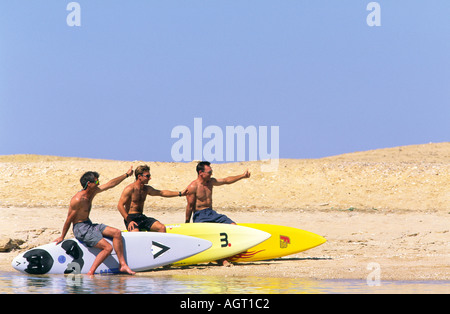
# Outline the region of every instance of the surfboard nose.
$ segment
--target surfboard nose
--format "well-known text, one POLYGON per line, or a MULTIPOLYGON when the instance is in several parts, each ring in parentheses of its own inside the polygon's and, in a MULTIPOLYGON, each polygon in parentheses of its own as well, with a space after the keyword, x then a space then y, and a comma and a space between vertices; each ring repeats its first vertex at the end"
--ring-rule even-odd
POLYGON ((327 240, 327 239, 320 235, 307 231, 302 230, 302 231, 304 234, 304 236, 307 236, 309 240, 310 244, 309 245, 310 247, 308 248, 313 248, 321 245, 328 241, 327 240))
POLYGON ((325 243, 326 241, 327 243, 327 239, 319 235, 317 235, 317 246, 318 246, 325 243))
MULTIPOLYGON (((260 241, 257 243, 259 244, 265 241, 271 237, 272 235, 269 233, 265 231, 253 228, 247 227, 244 228, 252 229, 253 236, 257 239, 259 239, 256 241, 260 241)), ((241 227, 243 227, 242 225, 241 227)))
POLYGON ((26 260, 23 258, 23 254, 21 254, 17 256, 12 260, 11 265, 14 269, 19 271, 23 272, 25 268, 25 264, 26 260))

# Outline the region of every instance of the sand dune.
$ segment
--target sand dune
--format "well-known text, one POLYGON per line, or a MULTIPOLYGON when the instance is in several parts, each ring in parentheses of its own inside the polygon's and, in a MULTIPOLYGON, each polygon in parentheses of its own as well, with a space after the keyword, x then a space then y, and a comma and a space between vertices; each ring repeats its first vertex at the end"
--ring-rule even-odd
MULTIPOLYGON (((274 172, 261 172, 262 162, 242 162, 227 164, 217 164, 213 166, 215 177, 223 177, 241 173, 248 168, 252 174, 251 179, 242 181, 237 186, 228 186, 217 190, 214 196, 215 209, 242 210, 281 209, 289 210, 304 209, 345 209, 349 208, 387 210, 428 210, 445 211, 450 209, 450 143, 444 143, 409 146, 354 153, 320 159, 302 160, 281 159, 279 163, 278 170, 274 172)), ((144 163, 150 165, 152 176, 151 186, 159 189, 182 190, 196 177, 195 163, 166 163, 146 161, 116 161, 29 155, 15 155, 11 156, 0 156, 0 206, 41 207, 67 206, 70 199, 80 188, 79 178, 85 171, 92 170, 99 172, 102 183, 126 172, 130 166, 135 167, 144 163)), ((132 182, 134 178, 129 178, 112 191, 99 196, 94 205, 115 209, 123 187, 132 182)), ((150 209, 180 209, 185 207, 184 200, 153 198, 145 205, 150 209)))

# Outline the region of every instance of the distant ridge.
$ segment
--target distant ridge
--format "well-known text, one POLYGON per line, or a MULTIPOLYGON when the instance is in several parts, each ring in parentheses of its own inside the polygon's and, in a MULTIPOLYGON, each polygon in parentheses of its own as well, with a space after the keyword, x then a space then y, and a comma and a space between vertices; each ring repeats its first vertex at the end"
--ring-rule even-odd
MULTIPOLYGON (((416 162, 419 160, 423 162, 440 163, 446 163, 450 162, 450 142, 444 142, 440 143, 435 143, 401 146, 390 148, 382 148, 373 150, 349 153, 321 158, 318 160, 331 161, 350 161, 373 162, 379 162, 383 161, 390 162, 416 162)), ((90 160, 101 161, 122 161, 120 160, 98 159, 92 158, 64 157, 45 155, 23 154, 15 155, 0 155, 0 162, 40 162, 63 161, 86 161, 90 160)))
POLYGON ((385 148, 359 152, 356 152, 339 155, 322 158, 321 160, 350 161, 373 162, 378 162, 382 161, 387 162, 414 162, 443 163, 450 163, 450 142, 445 142, 441 143, 434 143, 414 145, 394 147, 392 148, 385 148))
POLYGON ((63 161, 86 161, 91 160, 100 161, 104 160, 105 161, 112 161, 114 160, 99 159, 91 158, 69 157, 54 156, 48 155, 25 154, 17 154, 13 155, 0 155, 0 162, 40 162, 63 161))

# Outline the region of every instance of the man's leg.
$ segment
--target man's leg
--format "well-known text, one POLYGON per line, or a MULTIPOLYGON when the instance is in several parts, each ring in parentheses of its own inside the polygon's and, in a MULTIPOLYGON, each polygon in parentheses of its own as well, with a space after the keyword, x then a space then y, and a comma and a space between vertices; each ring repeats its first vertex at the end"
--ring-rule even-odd
POLYGON ((161 232, 165 233, 166 232, 166 228, 165 225, 164 225, 158 221, 155 221, 152 225, 150 229, 152 231, 161 232))
POLYGON ((105 239, 101 239, 95 246, 95 248, 101 249, 101 251, 96 257, 88 273, 86 274, 90 275, 94 275, 95 271, 98 267, 111 253, 113 248, 105 239))
MULTIPOLYGON (((113 245, 119 261, 120 267, 119 269, 121 273, 122 272, 127 273, 132 275, 136 274, 128 267, 124 258, 123 249, 123 243, 121 231, 118 229, 110 227, 106 227, 102 234, 107 237, 113 238, 113 245)), ((107 240, 101 239, 103 240, 110 246, 106 241, 107 240)))

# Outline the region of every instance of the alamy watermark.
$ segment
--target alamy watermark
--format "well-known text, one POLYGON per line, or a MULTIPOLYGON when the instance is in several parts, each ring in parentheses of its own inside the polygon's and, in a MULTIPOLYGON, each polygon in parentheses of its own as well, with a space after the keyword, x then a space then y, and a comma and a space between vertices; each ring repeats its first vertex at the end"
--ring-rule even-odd
POLYGON ((368 286, 381 286, 381 267, 379 263, 373 262, 368 263, 366 270, 372 271, 367 275, 366 282, 368 286))
POLYGON ((77 2, 71 2, 67 4, 66 9, 66 10, 71 12, 67 15, 66 20, 67 25, 71 27, 76 26, 81 26, 81 7, 79 3, 77 2))
POLYGON ((270 126, 270 141, 269 138, 269 127, 267 126, 227 126, 223 129, 216 125, 209 125, 203 128, 203 118, 194 118, 193 128, 183 125, 174 126, 171 133, 171 138, 179 139, 172 145, 171 152, 172 160, 177 162, 182 161, 205 160, 212 162, 215 161, 221 162, 250 161, 262 160, 261 171, 266 172, 278 171, 279 159, 279 126, 270 126))
MULTIPOLYGON (((367 25, 371 27, 376 26, 381 26, 381 7, 378 2, 372 1, 367 4, 366 9, 367 11, 371 11, 367 16, 366 21, 367 25)), ((66 10, 71 12, 67 16, 66 21, 67 25, 71 27, 75 26, 80 27, 81 25, 81 5, 77 2, 71 2, 66 5, 66 10)))
POLYGON ((377 2, 370 2, 366 7, 367 12, 368 11, 372 11, 367 15, 366 21, 367 25, 372 27, 375 26, 381 26, 381 7, 379 3, 377 2))

